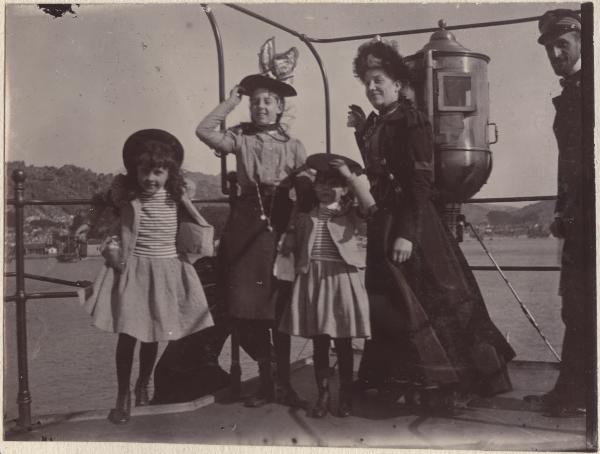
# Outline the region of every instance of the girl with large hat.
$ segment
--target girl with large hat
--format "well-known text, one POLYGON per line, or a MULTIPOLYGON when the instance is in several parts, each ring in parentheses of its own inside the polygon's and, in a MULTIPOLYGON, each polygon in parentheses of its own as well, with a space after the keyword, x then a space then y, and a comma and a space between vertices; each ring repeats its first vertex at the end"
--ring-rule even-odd
POLYGON ((273 329, 283 307, 288 301, 289 289, 273 278, 273 269, 277 244, 281 235, 287 228, 293 207, 290 191, 294 186, 298 195, 302 194, 302 178, 299 174, 305 163, 306 153, 302 143, 288 134, 280 122, 285 106, 285 97, 296 96, 296 91, 291 85, 262 74, 248 75, 230 91, 230 96, 201 121, 196 130, 196 135, 219 155, 230 153, 235 155, 237 166, 237 182, 240 190, 231 207, 231 211, 222 236, 218 252, 218 264, 220 271, 220 295, 240 335, 241 343, 252 342, 259 367, 260 387, 258 393, 246 401, 247 406, 260 406, 275 399, 271 375, 271 346, 269 332, 272 328, 277 360, 277 380, 282 392, 280 401, 291 406, 304 406, 306 402, 299 398, 290 383, 290 336, 273 329), (230 112, 239 105, 244 95, 248 95, 251 122, 239 124, 223 132, 217 129, 230 112))
POLYGON ((506 369, 507 362, 514 357, 514 352, 490 319, 477 284, 457 243, 443 224, 434 204, 433 165, 433 144, 431 127, 425 115, 415 109, 402 94, 409 80, 409 71, 393 44, 376 39, 360 46, 354 62, 354 73, 363 83, 367 98, 376 111, 366 117, 358 106, 351 106, 348 119, 349 126, 353 126, 378 209, 368 224, 366 287, 369 294, 373 338, 367 341, 359 372, 358 389, 374 387, 419 397, 425 407, 436 410, 451 407, 455 391, 490 395, 509 390, 511 385, 506 369))

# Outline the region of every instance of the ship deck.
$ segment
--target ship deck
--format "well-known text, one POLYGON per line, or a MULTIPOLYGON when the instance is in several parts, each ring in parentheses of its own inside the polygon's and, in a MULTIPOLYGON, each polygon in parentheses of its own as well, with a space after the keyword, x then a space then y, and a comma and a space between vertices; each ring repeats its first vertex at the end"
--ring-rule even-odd
MULTIPOLYGON (((570 418, 553 418, 522 400, 523 395, 545 392, 552 387, 558 372, 554 366, 547 363, 512 362, 510 371, 514 389, 510 392, 488 399, 478 398, 463 402, 453 416, 421 416, 409 413, 403 403, 386 403, 379 401, 377 395, 368 393, 355 399, 353 417, 343 418, 329 415, 323 419, 309 418, 305 411, 274 404, 255 409, 245 408, 240 401, 230 402, 226 390, 188 403, 152 406, 133 409, 130 423, 117 427, 106 420, 107 410, 97 410, 67 415, 57 415, 38 418, 39 422, 31 431, 19 432, 6 425, 5 441, 49 441, 144 442, 243 445, 321 446, 432 449, 507 450, 584 450, 592 448, 586 444, 586 419, 584 415, 570 418)), ((316 398, 312 364, 306 361, 294 365, 292 380, 299 393, 312 401, 316 398)), ((257 384, 255 378, 243 383, 246 391, 257 384)), ((337 390, 337 382, 332 389, 337 390)))

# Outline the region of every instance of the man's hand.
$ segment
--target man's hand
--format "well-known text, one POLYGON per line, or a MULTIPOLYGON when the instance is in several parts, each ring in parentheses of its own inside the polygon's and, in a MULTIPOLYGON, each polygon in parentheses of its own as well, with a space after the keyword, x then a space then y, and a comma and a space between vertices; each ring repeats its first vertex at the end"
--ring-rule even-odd
POLYGON ((399 264, 405 262, 410 258, 412 254, 413 246, 412 242, 402 237, 398 237, 395 241, 392 250, 392 261, 399 264))
POLYGON ((563 219, 559 217, 556 217, 550 226, 550 230, 553 236, 557 238, 564 238, 565 236, 565 228, 563 219))

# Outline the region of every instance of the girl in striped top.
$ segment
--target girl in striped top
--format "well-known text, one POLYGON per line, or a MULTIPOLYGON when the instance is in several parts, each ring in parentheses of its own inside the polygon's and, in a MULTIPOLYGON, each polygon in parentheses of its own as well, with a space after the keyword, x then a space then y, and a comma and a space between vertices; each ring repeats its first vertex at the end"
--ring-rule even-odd
POLYGON ((84 305, 92 316, 94 324, 101 329, 119 334, 116 352, 118 391, 116 405, 109 415, 109 420, 116 424, 128 422, 130 413, 130 377, 136 341, 141 341, 139 375, 135 387, 135 405, 140 406, 149 404, 148 386, 157 355, 158 341, 169 341, 178 339, 213 325, 206 298, 200 281, 187 256, 178 250, 176 240, 180 215, 185 215, 196 224, 209 229, 209 225, 195 208, 186 192, 187 186, 181 172, 183 149, 177 138, 164 131, 151 129, 136 132, 126 142, 122 152, 127 174, 115 177, 108 198, 118 216, 111 235, 102 247, 106 263, 95 282, 93 293, 84 305))
POLYGON ((365 338, 370 336, 369 306, 364 284, 365 250, 358 241, 358 233, 366 215, 375 208, 367 181, 355 175, 361 168, 356 162, 339 155, 318 154, 307 157, 307 165, 318 171, 314 187, 317 204, 309 213, 298 213, 293 231, 285 234, 293 236, 293 242, 288 238, 284 244, 294 243, 296 273, 291 304, 283 315, 279 330, 289 334, 312 338, 314 347, 314 363, 319 397, 311 413, 316 418, 324 417, 328 411, 329 397, 329 354, 330 338, 334 339, 338 358, 340 381, 338 416, 349 416, 351 411, 351 391, 353 368, 352 338, 365 338), (358 200, 358 206, 354 204, 354 195, 358 200))

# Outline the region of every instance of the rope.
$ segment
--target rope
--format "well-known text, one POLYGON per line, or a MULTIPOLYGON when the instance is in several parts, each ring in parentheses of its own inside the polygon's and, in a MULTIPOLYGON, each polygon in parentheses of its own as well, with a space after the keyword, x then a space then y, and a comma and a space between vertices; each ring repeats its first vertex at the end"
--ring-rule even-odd
POLYGON ((466 221, 462 221, 465 225, 469 226, 475 237, 479 242, 483 249, 494 265, 520 306, 527 319, 536 330, 544 342, 559 362, 561 361, 561 358, 552 346, 533 317, 533 315, 521 300, 516 291, 511 284, 479 236, 472 224, 466 221))

